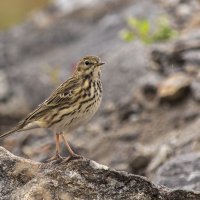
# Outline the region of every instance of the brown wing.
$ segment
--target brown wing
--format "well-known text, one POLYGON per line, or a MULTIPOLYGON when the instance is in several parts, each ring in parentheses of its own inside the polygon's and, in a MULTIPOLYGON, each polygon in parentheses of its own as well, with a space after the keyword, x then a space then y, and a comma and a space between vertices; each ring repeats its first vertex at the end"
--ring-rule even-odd
POLYGON ((76 95, 80 90, 82 88, 80 87, 81 83, 80 79, 76 79, 72 78, 70 79, 59 86, 50 96, 43 104, 44 104, 49 107, 59 106, 61 105, 70 103, 70 102, 76 95))
POLYGON ((70 78, 72 79, 69 79, 58 87, 50 96, 50 97, 41 104, 28 116, 22 121, 20 122, 20 126, 23 126, 29 123, 30 122, 40 119, 47 112, 59 106, 66 105, 70 105, 70 101, 71 103, 77 96, 80 92, 81 87, 79 87, 81 83, 80 79, 70 78))

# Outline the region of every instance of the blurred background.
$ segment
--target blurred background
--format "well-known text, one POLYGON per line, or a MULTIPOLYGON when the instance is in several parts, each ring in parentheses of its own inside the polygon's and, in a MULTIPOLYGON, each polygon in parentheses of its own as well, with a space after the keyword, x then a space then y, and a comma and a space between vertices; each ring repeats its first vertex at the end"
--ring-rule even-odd
POLYGON ((39 9, 44 7, 50 3, 50 0, 32 0, 28 1, 24 0, 17 0, 11 1, 13 0, 10 0, 6 1, 1 1, 0 6, 1 19, 0 20, 0 30, 4 30, 9 28, 21 22, 27 18, 30 13, 38 10, 39 9))
MULTIPOLYGON (((0 132, 7 131, 31 111, 48 96, 58 85, 69 77, 73 70, 75 63, 83 56, 90 54, 98 55, 106 62, 102 77, 104 89, 103 101, 100 109, 91 122, 67 135, 69 142, 77 153, 113 168, 130 172, 136 174, 147 176, 153 182, 174 188, 200 190, 200 102, 200 1, 196 0, 138 0, 50 0, 5 0, 0 2, 0 132)), ((55 150, 54 134, 47 130, 39 129, 16 134, 1 141, 0 145, 17 155, 39 161, 44 161, 53 155, 55 150)), ((62 155, 67 156, 67 150, 62 145, 62 155)))

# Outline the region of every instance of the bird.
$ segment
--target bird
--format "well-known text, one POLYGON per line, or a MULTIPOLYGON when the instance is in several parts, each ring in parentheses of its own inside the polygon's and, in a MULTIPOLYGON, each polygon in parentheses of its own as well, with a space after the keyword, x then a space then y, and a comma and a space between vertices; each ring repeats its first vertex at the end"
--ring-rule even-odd
POLYGON ((78 157, 80 156, 73 151, 65 137, 65 134, 89 121, 97 111, 100 105, 103 91, 102 86, 101 75, 102 67, 105 63, 97 56, 90 55, 82 58, 76 63, 75 69, 70 78, 64 82, 54 91, 51 94, 43 103, 39 104, 37 108, 26 117, 22 120, 13 128, 9 131, 0 135, 0 139, 4 138, 12 134, 32 129, 39 128, 47 128, 51 130, 55 134, 56 148, 55 155, 46 161, 53 161, 63 159, 60 154, 60 139, 62 139, 70 155, 65 160, 69 160, 74 157, 78 157))

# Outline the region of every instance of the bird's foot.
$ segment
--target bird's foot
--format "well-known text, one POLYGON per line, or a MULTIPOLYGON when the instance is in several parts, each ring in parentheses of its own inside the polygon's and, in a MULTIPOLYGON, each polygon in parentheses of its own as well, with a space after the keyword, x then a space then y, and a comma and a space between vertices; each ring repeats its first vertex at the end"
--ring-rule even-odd
POLYGON ((57 154, 52 157, 46 160, 45 163, 49 163, 62 161, 63 159, 64 158, 59 155, 61 154, 57 154))
POLYGON ((80 155, 74 153, 74 154, 71 155, 65 158, 62 162, 63 163, 65 163, 71 160, 77 159, 81 159, 84 157, 80 155))

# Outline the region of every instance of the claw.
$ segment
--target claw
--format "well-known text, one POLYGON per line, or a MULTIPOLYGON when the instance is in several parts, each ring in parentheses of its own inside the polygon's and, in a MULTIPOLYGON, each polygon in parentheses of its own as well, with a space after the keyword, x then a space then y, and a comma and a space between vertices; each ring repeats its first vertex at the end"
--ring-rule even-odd
POLYGON ((70 161, 71 160, 78 159, 82 159, 83 157, 83 156, 76 154, 72 154, 74 155, 71 155, 65 158, 62 162, 62 163, 66 163, 70 161))
POLYGON ((43 162, 45 162, 46 163, 53 162, 57 161, 56 162, 63 160, 63 157, 60 156, 60 154, 58 154, 54 155, 54 156, 50 158, 43 162))

